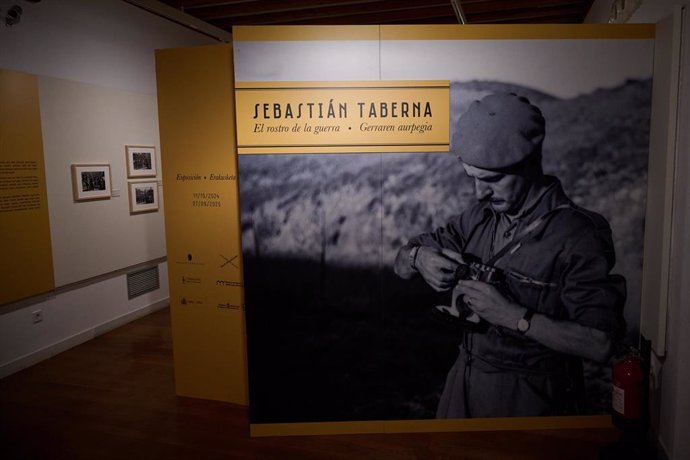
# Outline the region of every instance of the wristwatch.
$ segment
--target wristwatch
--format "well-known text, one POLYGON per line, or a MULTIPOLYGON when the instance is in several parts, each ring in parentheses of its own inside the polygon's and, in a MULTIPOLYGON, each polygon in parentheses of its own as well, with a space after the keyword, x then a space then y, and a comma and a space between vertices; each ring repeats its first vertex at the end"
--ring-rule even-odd
POLYGON ((531 324, 531 319, 534 313, 533 311, 528 309, 525 313, 522 318, 518 320, 517 325, 517 331, 521 333, 521 334, 525 334, 529 329, 531 324))

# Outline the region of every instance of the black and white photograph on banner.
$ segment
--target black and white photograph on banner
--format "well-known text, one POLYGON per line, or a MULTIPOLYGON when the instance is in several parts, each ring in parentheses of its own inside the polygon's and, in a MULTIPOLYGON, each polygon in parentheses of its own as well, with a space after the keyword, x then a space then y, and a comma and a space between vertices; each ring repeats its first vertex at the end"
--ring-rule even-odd
POLYGON ((607 414, 610 407, 610 364, 617 345, 633 343, 638 335, 652 82, 650 68, 646 77, 621 78, 615 85, 593 82, 571 94, 557 94, 509 77, 451 81, 451 152, 445 153, 239 155, 240 197, 252 423, 307 422, 607 414))
POLYGON ((583 359, 604 365, 610 358, 614 343, 621 339, 624 328, 623 309, 626 295, 625 278, 611 273, 616 261, 610 226, 604 217, 572 202, 565 193, 558 178, 544 173, 542 167, 542 146, 545 135, 545 119, 540 109, 523 96, 512 93, 492 93, 472 103, 460 118, 450 151, 457 155, 465 174, 473 182, 476 201, 435 231, 414 236, 398 251, 394 265, 396 274, 408 280, 418 276, 437 293, 451 291, 450 304, 437 306, 433 312, 457 329, 462 338, 459 357, 448 375, 437 409, 437 418, 497 417, 582 414, 586 411, 583 359))

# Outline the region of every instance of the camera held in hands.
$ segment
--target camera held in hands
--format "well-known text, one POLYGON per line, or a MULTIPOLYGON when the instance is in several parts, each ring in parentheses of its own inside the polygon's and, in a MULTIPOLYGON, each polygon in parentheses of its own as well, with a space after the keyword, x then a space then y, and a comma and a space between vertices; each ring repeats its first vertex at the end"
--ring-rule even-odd
MULTIPOLYGON (((490 324, 482 319, 468 307, 462 295, 456 287, 452 292, 451 297, 451 306, 438 305, 433 308, 432 312, 436 318, 448 324, 466 331, 475 332, 485 332, 490 324)), ((504 293, 505 279, 505 275, 499 268, 484 264, 477 258, 468 254, 463 254, 463 259, 467 263, 461 263, 456 267, 454 275, 456 282, 462 280, 472 280, 479 281, 494 285, 504 293)))

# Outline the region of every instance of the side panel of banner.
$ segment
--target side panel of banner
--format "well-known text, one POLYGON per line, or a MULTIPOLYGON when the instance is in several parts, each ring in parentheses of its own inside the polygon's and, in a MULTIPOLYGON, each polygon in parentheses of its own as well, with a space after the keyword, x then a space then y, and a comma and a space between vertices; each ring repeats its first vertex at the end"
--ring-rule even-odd
POLYGON ((226 45, 184 49, 162 50, 156 53, 159 113, 165 199, 165 212, 176 386, 179 395, 205 398, 245 404, 247 400, 244 312, 238 215, 234 97, 233 93, 232 46, 226 45))

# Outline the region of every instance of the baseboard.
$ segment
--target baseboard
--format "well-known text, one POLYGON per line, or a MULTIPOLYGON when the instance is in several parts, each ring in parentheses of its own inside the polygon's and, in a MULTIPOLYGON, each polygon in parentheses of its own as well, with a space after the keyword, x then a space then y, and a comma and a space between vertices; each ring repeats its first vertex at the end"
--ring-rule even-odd
POLYGON ((62 340, 16 359, 0 366, 0 379, 4 378, 15 373, 74 347, 94 338, 149 314, 162 309, 169 305, 169 297, 160 300, 115 318, 73 335, 62 340))

